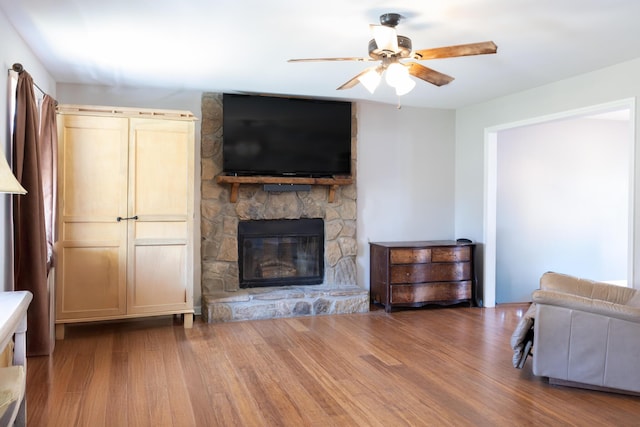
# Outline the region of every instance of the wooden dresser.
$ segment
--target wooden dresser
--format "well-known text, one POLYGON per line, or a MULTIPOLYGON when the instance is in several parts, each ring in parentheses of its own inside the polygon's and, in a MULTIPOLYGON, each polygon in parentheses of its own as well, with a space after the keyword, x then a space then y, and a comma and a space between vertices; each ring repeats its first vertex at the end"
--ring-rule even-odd
POLYGON ((471 243, 458 243, 454 241, 416 241, 412 242, 370 242, 370 293, 372 301, 384 305, 386 311, 390 312, 393 307, 418 307, 428 304, 448 305, 464 302, 474 305, 476 298, 476 280, 474 264, 474 255, 475 245, 471 243))

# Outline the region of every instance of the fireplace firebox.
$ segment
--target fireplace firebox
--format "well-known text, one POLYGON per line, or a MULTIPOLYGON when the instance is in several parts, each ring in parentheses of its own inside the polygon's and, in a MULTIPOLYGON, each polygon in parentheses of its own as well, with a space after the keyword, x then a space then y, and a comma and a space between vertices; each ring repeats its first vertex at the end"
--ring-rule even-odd
POLYGON ((240 288, 322 284, 324 277, 324 220, 319 218, 311 219, 279 220, 256 220, 240 221, 238 225, 238 249, 239 283, 240 288))

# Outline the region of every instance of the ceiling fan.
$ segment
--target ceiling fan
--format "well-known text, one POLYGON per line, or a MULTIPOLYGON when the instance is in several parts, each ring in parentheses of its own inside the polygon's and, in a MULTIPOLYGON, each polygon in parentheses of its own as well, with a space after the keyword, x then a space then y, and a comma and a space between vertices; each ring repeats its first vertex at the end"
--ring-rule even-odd
POLYGON ((380 16, 380 25, 370 24, 374 37, 368 44, 369 57, 319 58, 291 59, 287 62, 353 61, 381 61, 380 64, 366 69, 336 89, 338 90, 349 89, 361 83, 373 94, 383 75, 390 86, 394 87, 398 96, 404 95, 413 89, 416 82, 408 76, 413 76, 437 86, 442 86, 452 82, 454 78, 422 65, 416 62, 400 62, 405 59, 422 60, 497 53, 497 46, 491 41, 418 50, 412 50, 412 41, 407 37, 398 35, 395 28, 403 17, 396 13, 387 13, 380 16))

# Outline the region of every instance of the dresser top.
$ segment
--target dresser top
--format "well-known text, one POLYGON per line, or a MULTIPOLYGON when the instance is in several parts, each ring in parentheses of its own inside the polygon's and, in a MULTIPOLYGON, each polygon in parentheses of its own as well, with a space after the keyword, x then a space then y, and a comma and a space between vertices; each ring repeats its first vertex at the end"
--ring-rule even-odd
POLYGON ((370 245, 375 245, 390 248, 426 248, 431 247, 454 246, 472 246, 476 244, 470 243, 457 242, 453 240, 431 240, 429 241, 410 241, 388 242, 370 242, 370 245))

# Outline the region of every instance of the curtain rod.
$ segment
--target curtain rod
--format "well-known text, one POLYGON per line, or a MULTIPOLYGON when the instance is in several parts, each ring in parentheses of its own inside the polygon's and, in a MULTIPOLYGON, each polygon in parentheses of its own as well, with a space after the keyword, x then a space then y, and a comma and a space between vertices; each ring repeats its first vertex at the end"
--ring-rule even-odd
MULTIPOLYGON (((24 68, 22 64, 18 63, 14 63, 11 69, 9 69, 16 72, 19 74, 24 71, 24 68)), ((34 86, 44 95, 49 95, 44 91, 34 82, 33 81, 34 86)), ((58 105, 58 101, 54 99, 55 104, 56 106, 58 105)))

